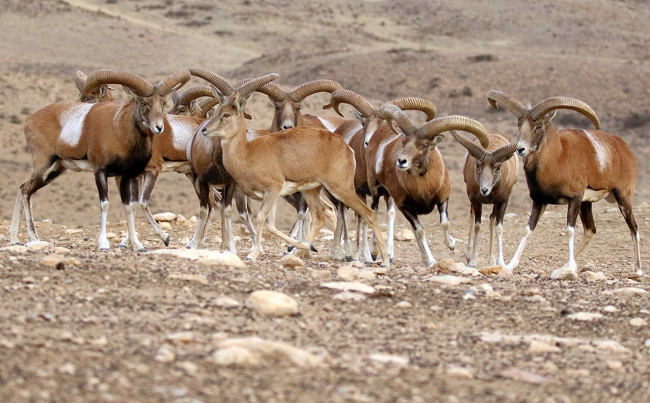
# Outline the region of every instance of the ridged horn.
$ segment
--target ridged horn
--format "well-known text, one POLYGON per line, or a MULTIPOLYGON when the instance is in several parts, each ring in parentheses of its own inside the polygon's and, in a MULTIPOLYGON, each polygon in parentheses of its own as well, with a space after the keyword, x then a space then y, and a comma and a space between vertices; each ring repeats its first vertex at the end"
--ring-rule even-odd
MULTIPOLYGON (((404 97, 391 101, 384 105, 390 104, 398 106, 402 110, 416 110, 425 113, 427 117, 425 121, 430 121, 436 117, 437 111, 436 106, 431 102, 422 98, 414 97, 404 97)), ((379 110, 383 110, 384 106, 379 110)))
MULTIPOLYGON (((266 95, 271 98, 275 102, 279 102, 283 101, 287 94, 281 87, 274 83, 270 82, 258 88, 257 91, 266 95)), ((236 92, 237 91, 246 84, 250 82, 256 78, 247 78, 239 81, 234 87, 236 92)))
POLYGON ((340 84, 334 81, 326 79, 320 79, 301 84, 296 87, 289 93, 291 97, 294 102, 300 102, 309 96, 321 92, 326 92, 331 93, 335 91, 343 88, 340 84))
POLYGON ((498 103, 505 107, 509 111, 515 115, 519 119, 521 119, 527 110, 526 106, 517 100, 513 97, 503 92, 495 90, 490 90, 487 95, 488 101, 494 109, 498 109, 498 103))
POLYGON ((517 151, 517 143, 513 142, 499 148, 493 151, 491 155, 493 162, 503 162, 511 156, 517 151))
POLYGON ((176 90, 180 88, 184 85, 190 80, 191 76, 189 70, 185 69, 181 69, 158 82, 155 87, 160 95, 165 96, 176 90))
POLYGON ((222 95, 227 96, 231 95, 234 91, 233 87, 222 77, 216 74, 206 70, 199 68, 192 67, 188 68, 189 72, 193 76, 199 77, 209 82, 215 86, 222 95))
POLYGON ((383 106, 383 113, 387 122, 387 123, 394 132, 393 121, 395 121, 406 135, 410 135, 416 131, 416 127, 415 126, 408 115, 402 110, 397 106, 392 104, 388 104, 383 106))
POLYGON ((359 111, 363 117, 370 117, 375 111, 371 104, 361 96, 349 90, 340 89, 332 92, 330 99, 330 103, 324 106, 323 109, 333 108, 339 116, 343 116, 339 109, 340 103, 345 103, 349 104, 359 111))
POLYGON ((75 77, 75 83, 77 87, 80 92, 82 91, 84 86, 87 79, 87 75, 81 71, 77 71, 75 77))
POLYGON ((278 78, 280 76, 275 73, 272 73, 256 78, 246 83, 237 89, 237 93, 239 93, 242 97, 247 98, 264 85, 278 78))
POLYGON ((450 130, 452 137, 464 147, 467 149, 470 155, 479 161, 483 160, 487 152, 478 144, 470 140, 461 134, 454 130, 450 130))
POLYGON ((426 138, 431 138, 443 132, 455 129, 464 131, 474 134, 480 141, 481 145, 486 149, 489 145, 489 138, 485 129, 482 124, 475 120, 463 116, 453 115, 434 119, 421 127, 417 130, 417 134, 426 138))
MULTIPOLYGON (((174 101, 174 104, 183 105, 189 104, 193 100, 197 99, 201 97, 209 97, 214 99, 214 95, 210 86, 197 86, 189 88, 178 95, 174 101)), ((171 95, 179 94, 177 92, 171 95)))
POLYGON ((204 118, 207 112, 218 104, 219 104, 220 100, 210 95, 208 98, 201 100, 197 102, 197 106, 199 109, 204 118))
POLYGON ((572 98, 559 96, 557 97, 551 97, 544 100, 535 105, 531 110, 531 118, 534 120, 541 118, 551 111, 559 109, 568 109, 576 111, 582 114, 588 118, 596 129, 600 129, 600 122, 595 112, 585 103, 579 100, 572 98))
POLYGON ((101 69, 92 73, 87 79, 82 92, 82 96, 85 98, 95 92, 104 84, 119 84, 132 89, 137 94, 141 96, 151 96, 154 92, 154 86, 139 76, 121 71, 109 69, 101 69))

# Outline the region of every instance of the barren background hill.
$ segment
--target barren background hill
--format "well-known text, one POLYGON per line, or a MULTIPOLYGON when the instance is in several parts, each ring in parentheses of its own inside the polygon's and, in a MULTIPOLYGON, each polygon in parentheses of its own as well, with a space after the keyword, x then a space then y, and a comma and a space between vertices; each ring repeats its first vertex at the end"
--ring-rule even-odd
MULTIPOLYGON (((32 202, 40 236, 73 260, 60 270, 38 263, 49 251, 0 251, 0 402, 312 402, 641 402, 650 400, 649 285, 626 279, 635 266, 628 229, 615 207, 601 201, 594 208, 598 233, 578 263, 580 271, 603 272, 600 280, 552 281, 547 276, 566 261, 565 206, 551 206, 539 223, 514 277, 488 276, 466 277, 472 284, 449 286, 430 282, 433 272, 423 266, 415 242, 396 242, 396 260, 389 273, 365 280, 378 291, 362 301, 336 300, 319 283, 344 279, 340 263, 328 259, 329 240, 320 238, 305 268, 288 270, 277 264, 284 245, 267 235, 263 258, 241 270, 117 249, 96 252, 99 217, 97 193, 92 175, 68 173, 38 192, 32 202), (291 364, 273 363, 267 368, 218 367, 211 356, 221 339, 251 336, 285 342, 323 357, 322 368, 299 368, 291 364), (262 289, 278 290, 299 300, 300 315, 277 319, 266 318, 242 306, 252 291, 262 289), (224 308, 223 296, 240 303, 232 309, 224 308), (550 335, 541 345, 530 342, 539 335, 550 335)), ((75 100, 74 72, 110 68, 133 72, 153 82, 182 67, 198 66, 235 80, 277 71, 279 84, 288 89, 312 79, 331 78, 378 105, 403 96, 419 96, 435 102, 441 115, 464 114, 515 140, 516 120, 508 111, 491 109, 484 96, 490 88, 502 90, 525 102, 537 102, 549 96, 564 95, 583 100, 596 111, 606 132, 618 134, 632 147, 640 166, 634 210, 640 225, 643 263, 650 262, 650 141, 650 3, 640 0, 436 1, 414 0, 314 0, 0 0, 0 248, 8 246, 7 233, 18 185, 30 175, 31 160, 23 135, 24 118, 50 103, 75 100)), ((435 258, 463 261, 469 208, 461 172, 465 150, 450 137, 439 145, 452 177, 450 216, 458 247, 452 252, 443 246, 436 213, 423 219, 435 258)), ((198 199, 184 175, 163 174, 151 200, 152 212, 171 211, 189 217, 198 213, 198 199)), ((506 261, 513 255, 529 214, 530 202, 522 171, 505 222, 504 242, 506 261)), ((249 103, 253 129, 270 126, 272 107, 266 96, 257 93, 249 103)), ((125 234, 124 215, 114 181, 110 182, 112 246, 125 234)), ((182 247, 195 230, 190 221, 175 220, 170 231, 172 247, 182 247)), ((588 121, 576 112, 560 111, 555 127, 591 128, 588 121)), ((137 229, 146 248, 163 247, 141 215, 137 229)), ((321 109, 329 97, 319 94, 303 102, 303 113, 332 115, 321 109)), ((236 225, 239 255, 244 256, 251 244, 242 225, 236 225)), ((208 248, 220 248, 218 219, 209 228, 208 248)), ((287 229, 294 215, 283 203, 280 227, 287 229)), ((480 243, 481 264, 487 263, 487 227, 480 243)), ((405 220, 398 215, 398 230, 406 229, 405 220)), ((119 86, 113 96, 126 99, 119 86)))

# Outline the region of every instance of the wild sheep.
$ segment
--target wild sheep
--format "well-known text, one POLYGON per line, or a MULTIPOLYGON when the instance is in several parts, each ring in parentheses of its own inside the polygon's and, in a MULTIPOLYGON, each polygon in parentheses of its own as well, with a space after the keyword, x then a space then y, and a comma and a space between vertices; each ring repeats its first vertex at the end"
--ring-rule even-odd
POLYGON ((19 187, 10 230, 11 243, 19 243, 18 232, 23 209, 27 223, 28 240, 32 242, 39 241, 32 215, 31 198, 36 191, 51 182, 66 170, 94 172, 100 200, 101 218, 101 228, 98 242, 100 250, 108 249, 110 245, 106 236, 106 220, 109 206, 107 178, 111 176, 122 177, 119 181, 120 193, 127 217, 128 235, 120 246, 129 246, 134 250, 144 250, 135 230, 135 214, 138 191, 137 177, 143 172, 152 155, 154 135, 160 135, 165 130, 165 115, 163 111, 166 96, 183 85, 190 79, 189 71, 182 69, 162 80, 155 86, 135 75, 113 70, 98 70, 88 77, 82 92, 83 100, 104 84, 121 84, 132 97, 127 102, 71 103, 56 103, 47 106, 28 117, 25 123, 25 137, 33 159, 33 170, 30 178, 19 187))
POLYGON ((441 155, 436 145, 444 139, 443 132, 454 129, 466 131, 476 136, 484 147, 489 146, 489 138, 483 126, 477 121, 461 116, 449 116, 434 119, 418 128, 412 122, 409 116, 395 105, 386 105, 383 110, 388 124, 379 128, 368 142, 366 158, 369 185, 373 196, 377 194, 379 187, 383 186, 394 200, 395 204, 412 226, 423 261, 430 269, 436 262, 427 244, 424 229, 418 220, 418 215, 430 213, 437 205, 440 215, 441 225, 445 234, 445 244, 452 250, 456 241, 450 236, 447 209, 450 190, 449 176, 441 155), (394 120, 402 130, 401 134, 392 125, 394 120))
POLYGON ((248 257, 254 261, 261 251, 262 227, 265 223, 269 231, 295 247, 305 250, 313 249, 312 242, 325 221, 319 192, 323 186, 333 195, 368 220, 379 241, 383 264, 389 266, 389 260, 379 227, 371 211, 356 195, 351 173, 354 169, 354 153, 340 137, 327 130, 310 127, 297 127, 247 141, 246 128, 242 111, 248 98, 256 88, 277 78, 277 74, 270 74, 253 81, 250 87, 236 91, 225 81, 216 88, 221 92, 221 101, 216 113, 201 130, 203 136, 221 138, 224 166, 246 195, 263 200, 255 221, 257 233, 254 246, 248 257), (312 216, 313 224, 307 240, 309 244, 300 243, 282 233, 266 220, 269 211, 280 196, 298 191, 302 192, 312 216))
POLYGON ((517 158, 512 158, 516 151, 517 143, 511 143, 504 135, 492 132, 488 133, 490 146, 485 150, 477 141, 471 141, 458 132, 452 130, 450 132, 455 139, 468 150, 464 165, 463 173, 466 190, 470 203, 470 225, 466 257, 469 266, 476 267, 478 259, 478 241, 481 225, 482 208, 484 204, 492 204, 493 208, 490 218, 489 225, 490 235, 488 264, 492 266, 496 264, 505 267, 503 256, 502 238, 503 232, 503 220, 511 192, 517 180, 517 173, 519 165, 517 158), (493 253, 493 237, 496 229, 498 254, 496 262, 493 253))
POLYGON ((79 91, 79 95, 76 102, 82 102, 93 103, 98 102, 113 101, 111 91, 113 89, 106 84, 103 84, 89 93, 84 97, 82 95, 83 89, 88 78, 86 74, 80 71, 77 71, 75 77, 75 83, 79 91))
POLYGON ((642 276, 638 227, 632 212, 632 202, 637 176, 636 160, 630 148, 620 137, 600 131, 600 122, 594 111, 584 102, 568 97, 553 97, 545 99, 534 106, 522 104, 513 97, 502 92, 493 90, 488 92, 488 100, 495 109, 499 103, 517 117, 519 130, 517 153, 524 158, 524 169, 531 198, 533 202, 531 215, 526 228, 526 233, 507 268, 511 273, 518 265, 527 241, 548 204, 568 204, 567 223, 569 254, 568 262, 551 274, 552 278, 577 279, 577 265, 575 260, 586 248, 596 231, 591 204, 604 198, 611 203, 616 202, 632 234, 634 248, 636 276, 642 276), (552 123, 558 109, 569 109, 579 112, 588 118, 597 130, 555 129, 552 123), (579 214, 584 227, 584 238, 574 255, 574 244, 575 224, 579 214))

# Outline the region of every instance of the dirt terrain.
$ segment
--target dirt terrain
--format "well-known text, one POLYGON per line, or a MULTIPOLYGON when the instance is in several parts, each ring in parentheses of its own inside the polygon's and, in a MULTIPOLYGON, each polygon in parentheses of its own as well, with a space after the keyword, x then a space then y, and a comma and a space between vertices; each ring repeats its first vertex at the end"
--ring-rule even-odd
MULTIPOLYGON (((33 202, 41 240, 51 242, 69 262, 54 268, 40 263, 52 250, 0 250, 0 402, 306 402, 650 402, 650 285, 629 279, 634 267, 630 234, 616 207, 603 201, 593 207, 598 233, 578 263, 582 272, 580 281, 551 281, 548 275, 566 261, 565 206, 550 206, 532 237, 515 277, 457 275, 471 282, 458 285, 437 284, 422 263, 414 241, 396 241, 396 261, 388 272, 368 275, 362 281, 376 289, 363 300, 334 300, 335 291, 319 286, 326 281, 342 281, 339 269, 347 264, 330 260, 326 232, 304 268, 284 269, 279 262, 283 246, 267 234, 263 258, 241 269, 115 248, 108 252, 95 251, 100 217, 93 175, 68 173, 37 193, 33 202), (213 356, 223 339, 257 337, 305 349, 320 358, 318 367, 303 367, 280 360, 261 367, 219 365, 213 356), (246 307, 245 300, 257 289, 285 292, 298 302, 299 314, 271 319, 246 307), (239 305, 228 309, 218 300, 232 297, 239 305), (592 272, 602 272, 604 279, 589 281, 592 272), (583 312, 602 314, 584 321, 583 312)), ((436 103, 440 115, 464 114, 482 122, 486 128, 516 137, 516 121, 509 112, 491 110, 484 96, 489 89, 500 89, 527 103, 565 94, 586 101, 599 115, 604 130, 622 136, 637 156, 639 174, 634 209, 641 231, 643 262, 648 262, 650 203, 650 84, 650 6, 643 1, 619 1, 457 2, 317 0, 306 4, 281 0, 250 1, 84 0, 6 0, 0 3, 0 137, 3 153, 0 157, 0 248, 9 246, 6 236, 18 185, 28 177, 32 165, 22 129, 26 117, 49 103, 75 99, 74 72, 106 68, 124 69, 154 81, 184 66, 202 66, 234 80, 277 71, 279 84, 289 88, 309 80, 329 77, 378 105, 401 96, 421 96, 436 103)), ((423 219, 435 258, 464 261, 469 209, 461 172, 465 150, 450 138, 439 145, 453 180, 449 211, 457 250, 445 249, 436 213, 423 219)), ((151 202, 153 212, 171 211, 189 218, 171 222, 172 247, 181 248, 194 231, 190 217, 198 213, 198 200, 183 175, 162 174, 151 202)), ((531 207, 522 171, 505 221, 505 259, 513 256, 531 207)), ((126 229, 117 191, 111 181, 109 228, 116 246, 126 229)), ((264 95, 251 98, 252 128, 269 128, 272 107, 264 95)), ((561 111, 555 126, 589 128, 588 121, 572 111, 561 111)), ((147 249, 163 247, 141 217, 137 229, 147 249)), ((321 109, 328 97, 319 94, 304 102, 303 112, 331 115, 321 109)), ((239 255, 243 258, 251 245, 243 226, 237 225, 239 255)), ((219 222, 210 226, 208 248, 218 249, 219 222)), ((280 225, 286 231, 293 218, 289 208, 281 206, 280 225)), ((487 231, 483 231, 480 254, 486 265, 487 231)), ((407 229, 405 219, 398 217, 398 230, 407 229)), ((118 87, 116 97, 126 99, 118 87)))

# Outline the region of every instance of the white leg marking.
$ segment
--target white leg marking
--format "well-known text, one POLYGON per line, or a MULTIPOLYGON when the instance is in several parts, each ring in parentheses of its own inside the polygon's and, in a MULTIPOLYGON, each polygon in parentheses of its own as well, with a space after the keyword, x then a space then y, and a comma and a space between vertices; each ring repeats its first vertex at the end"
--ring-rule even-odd
POLYGON ((569 258, 567 263, 563 266, 553 271, 550 278, 557 279, 577 279, 577 267, 574 256, 574 244, 575 228, 570 226, 567 227, 567 232, 569 235, 568 245, 569 249, 569 258))
POLYGON ((388 198, 388 222, 387 243, 387 247, 390 261, 393 262, 394 258, 394 230, 396 214, 395 202, 392 198, 388 198))
POLYGON ((145 250, 144 246, 140 242, 138 238, 137 232, 135 228, 135 221, 137 209, 138 208, 137 203, 133 202, 126 205, 125 210, 127 221, 127 228, 128 238, 130 239, 131 249, 134 251, 141 251, 145 250))
POLYGON ((101 217, 100 233, 98 237, 98 250, 106 250, 110 249, 110 244, 107 238, 106 231, 106 226, 107 218, 109 207, 109 201, 105 200, 100 203, 101 217))
POLYGON ((18 237, 19 233, 19 229, 24 209, 24 200, 21 189, 19 189, 17 195, 14 207, 13 213, 12 220, 9 233, 10 239, 10 244, 19 244, 20 242, 18 237))
POLYGON ((478 260, 478 241, 481 227, 481 223, 475 221, 474 228, 474 237, 473 241, 472 250, 468 258, 468 266, 472 267, 476 267, 478 260))
POLYGON ((501 266, 505 267, 505 264, 503 256, 503 245, 502 241, 503 233, 503 226, 501 223, 496 226, 496 231, 498 247, 498 251, 497 264, 501 266))
POLYGON ((527 225, 525 230, 525 234, 521 241, 512 259, 505 269, 511 273, 519 264, 521 256, 522 255, 526 245, 528 237, 530 236, 532 232, 529 225, 527 225))
POLYGON ((450 250, 454 250, 455 246, 455 239, 451 236, 450 229, 450 225, 447 213, 444 211, 441 215, 441 225, 445 238, 445 244, 450 250))

